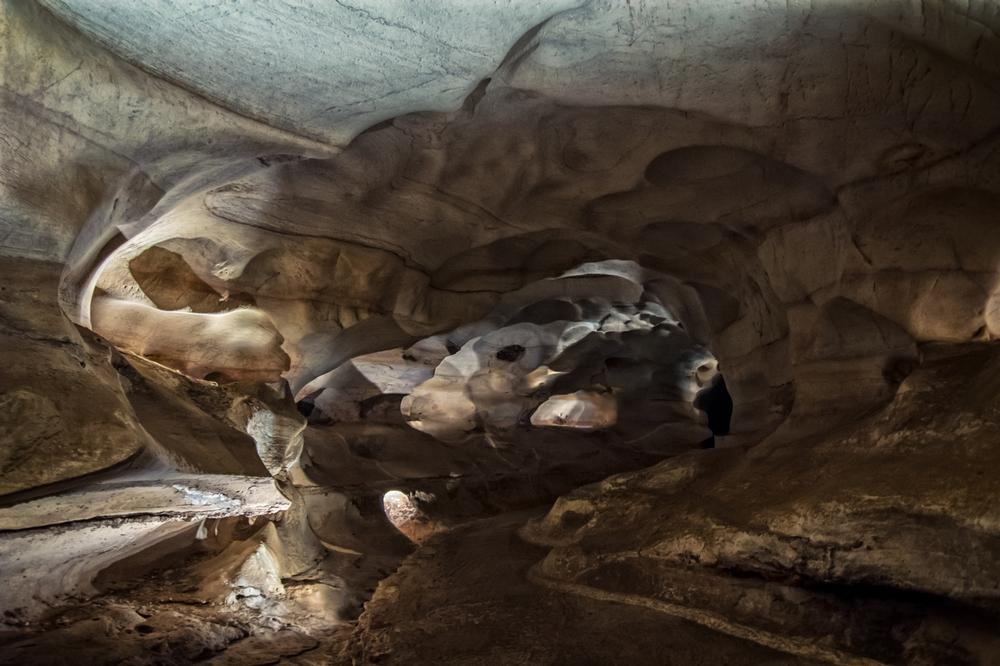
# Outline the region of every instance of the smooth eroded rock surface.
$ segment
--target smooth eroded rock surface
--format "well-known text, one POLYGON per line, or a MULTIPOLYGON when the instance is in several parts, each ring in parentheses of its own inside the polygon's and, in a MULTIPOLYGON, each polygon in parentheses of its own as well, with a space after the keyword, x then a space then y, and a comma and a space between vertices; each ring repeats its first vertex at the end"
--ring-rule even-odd
POLYGON ((1000 330, 1000 5, 994 0, 717 1, 609 0, 242 2, 11 0, 0 5, 0 664, 532 663, 537 664, 996 664, 1000 658, 1000 507, 996 340, 1000 330))

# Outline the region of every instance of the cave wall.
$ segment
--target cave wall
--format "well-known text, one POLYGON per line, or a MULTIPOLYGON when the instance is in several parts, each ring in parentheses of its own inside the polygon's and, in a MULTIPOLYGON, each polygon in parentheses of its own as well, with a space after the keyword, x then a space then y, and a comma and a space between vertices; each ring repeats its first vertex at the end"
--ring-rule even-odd
MULTIPOLYGON (((297 614, 319 606, 349 620, 378 576, 412 548, 381 514, 381 495, 394 487, 422 493, 434 524, 545 502, 580 485, 682 453, 653 472, 577 491, 530 533, 554 550, 539 570, 540 581, 608 591, 588 579, 621 549, 654 548, 658 576, 677 575, 675 564, 778 576, 781 585, 869 583, 969 602, 979 612, 995 603, 997 491, 979 472, 993 461, 990 347, 998 333, 1000 9, 992 2, 568 3, 322 4, 212 7, 162 1, 114 7, 82 0, 13 0, 0 6, 0 271, 0 406, 0 542, 10 587, 4 598, 5 622, 23 624, 72 597, 95 595, 114 567, 133 577, 163 559, 199 557, 228 572, 225 584, 192 583, 195 597, 225 601, 264 560, 291 586, 267 588, 297 614), (708 359, 724 373, 735 403, 732 433, 709 458, 688 451, 709 433, 691 402, 695 369, 708 359), (818 534, 837 553, 853 530, 867 534, 846 561, 814 572, 818 534), (510 345, 549 348, 516 371, 494 359, 510 345), (615 525, 625 504, 635 522, 656 526, 625 538, 615 525), (608 380, 588 371, 641 346, 608 380), (690 498, 730 488, 710 512, 690 498), (588 517, 577 531, 560 522, 568 512, 588 517), (114 498, 124 491, 144 499, 123 509, 114 498), (35 553, 59 576, 43 581, 35 553), (578 548, 608 551, 592 563, 578 548), (622 368, 663 368, 639 377, 622 368)), ((659 602, 700 608, 730 603, 710 595, 659 602)), ((648 601, 655 594, 624 579, 613 593, 648 601)), ((867 643, 835 640, 831 650, 866 654, 867 643)))

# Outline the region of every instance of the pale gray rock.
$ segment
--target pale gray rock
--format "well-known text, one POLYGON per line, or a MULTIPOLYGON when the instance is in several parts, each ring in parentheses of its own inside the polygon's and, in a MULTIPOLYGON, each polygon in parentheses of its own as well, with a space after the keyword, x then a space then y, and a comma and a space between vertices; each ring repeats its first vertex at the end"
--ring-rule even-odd
POLYGON ((440 3, 388 3, 365 0, 326 2, 282 3, 272 6, 207 6, 185 0, 154 1, 115 7, 89 0, 47 0, 41 4, 123 58, 157 76, 176 83, 241 114, 289 132, 335 144, 346 144, 358 133, 382 121, 411 111, 456 109, 481 79, 489 77, 522 34, 576 3, 572 1, 506 0, 499 2, 452 0, 440 3))
POLYGON ((464 663, 657 662, 808 663, 982 664, 995 662, 999 567, 994 344, 1000 330, 1000 5, 993 1, 677 2, 667 0, 198 3, 174 0, 111 4, 92 0, 23 0, 0 4, 0 551, 1 663, 329 663, 333 660, 464 663), (402 531, 386 516, 386 498, 404 496, 414 517, 402 531), (632 640, 635 627, 672 628, 632 640), (533 506, 543 517, 515 534, 533 506))

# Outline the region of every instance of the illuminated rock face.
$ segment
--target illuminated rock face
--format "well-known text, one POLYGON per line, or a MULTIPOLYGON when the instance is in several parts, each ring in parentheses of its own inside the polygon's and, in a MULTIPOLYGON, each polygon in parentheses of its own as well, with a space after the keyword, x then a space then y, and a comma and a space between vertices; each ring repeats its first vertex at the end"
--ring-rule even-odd
POLYGON ((571 394, 555 395, 547 399, 531 416, 531 424, 537 426, 561 427, 584 430, 601 430, 615 425, 617 418, 617 402, 608 394, 580 390, 571 394))
MULTIPOLYGON (((604 430, 616 425, 619 399, 634 409, 659 401, 661 413, 656 425, 671 421, 697 423, 691 387, 698 382, 696 364, 715 361, 710 352, 689 337, 685 323, 660 301, 678 302, 682 286, 659 277, 644 283, 650 277, 634 262, 609 261, 585 264, 556 278, 548 278, 506 295, 487 318, 442 336, 419 342, 402 356, 413 358, 431 348, 458 349, 441 359, 431 377, 408 390, 400 405, 403 416, 412 427, 446 441, 460 441, 477 431, 502 434, 522 425, 604 430), (577 400, 573 407, 564 391, 571 391, 577 400), (671 420, 668 407, 677 412, 671 420)), ((694 312, 683 311, 690 325, 701 324, 694 312)))
MULTIPOLYGON (((0 639, 0 664, 80 652, 88 614, 106 629, 87 658, 139 663, 154 652, 182 664, 228 649, 227 659, 284 658, 309 650, 355 658, 424 658, 379 622, 421 609, 392 591, 418 589, 432 573, 428 552, 461 559, 505 541, 527 513, 465 527, 472 551, 457 548, 449 530, 462 521, 537 506, 553 508, 521 530, 537 560, 529 583, 549 595, 575 595, 580 622, 592 615, 581 599, 610 599, 680 617, 803 659, 905 663, 987 663, 994 657, 1000 549, 995 363, 1000 263, 1000 8, 993 2, 511 2, 196 4, 160 0, 116 6, 85 0, 41 0, 0 6, 0 567, 9 581, 0 606, 13 637, 0 639), (721 373, 734 405, 730 431, 707 452, 709 418, 694 403, 721 373), (390 525, 381 503, 390 489, 405 493, 420 518, 418 554, 373 592, 415 546, 390 525), (369 611, 349 642, 344 629, 371 596, 369 611), (46 610, 85 603, 52 625, 46 610), (170 604, 202 609, 186 621, 170 604)), ((523 589, 483 559, 483 617, 506 617, 494 589, 523 589)), ((463 609, 476 579, 459 576, 438 603, 463 609)), ((531 607, 536 628, 563 602, 547 595, 531 607)), ((532 660, 514 644, 493 660, 532 660)), ((602 655, 600 628, 578 632, 602 655)), ((741 650, 719 642, 719 663, 741 650)))

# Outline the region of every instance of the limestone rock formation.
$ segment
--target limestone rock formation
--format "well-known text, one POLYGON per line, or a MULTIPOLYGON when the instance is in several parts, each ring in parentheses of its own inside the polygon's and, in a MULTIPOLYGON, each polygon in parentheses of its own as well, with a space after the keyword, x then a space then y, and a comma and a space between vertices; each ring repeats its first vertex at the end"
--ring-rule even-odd
POLYGON ((996 631, 998 504, 990 471, 998 466, 994 349, 978 348, 929 350, 920 367, 904 380, 889 407, 828 434, 792 443, 767 441, 745 452, 733 449, 682 455, 638 472, 620 474, 560 498, 548 515, 524 529, 529 540, 554 547, 532 573, 545 586, 646 607, 660 607, 672 615, 692 619, 735 636, 753 635, 764 644, 808 657, 845 661, 861 657, 888 663, 992 663, 1000 653, 1000 635, 996 631))
POLYGON ((1000 664, 1000 414, 995 340, 1000 333, 1000 5, 994 0, 765 1, 576 0, 279 2, 5 0, 0 18, 0 664, 675 663, 1000 664), (697 396, 725 386, 725 428, 697 396))

